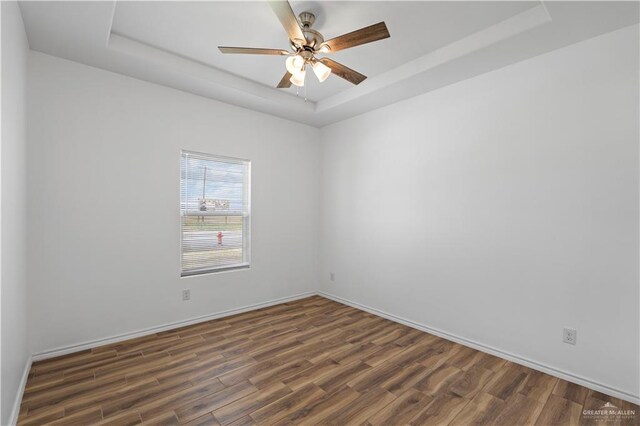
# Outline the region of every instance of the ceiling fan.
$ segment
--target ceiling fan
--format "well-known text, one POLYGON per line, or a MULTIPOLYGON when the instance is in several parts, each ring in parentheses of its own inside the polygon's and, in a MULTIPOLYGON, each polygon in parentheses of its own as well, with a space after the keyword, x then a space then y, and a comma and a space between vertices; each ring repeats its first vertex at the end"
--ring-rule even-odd
POLYGON ((219 50, 225 54, 243 54, 276 55, 288 56, 285 62, 287 71, 277 86, 279 88, 288 88, 293 84, 300 87, 304 86, 307 65, 312 68, 320 82, 325 81, 332 72, 338 76, 356 85, 365 80, 366 76, 337 62, 325 57, 316 59, 316 54, 326 54, 376 41, 390 37, 386 24, 382 22, 348 33, 326 41, 321 33, 311 28, 315 20, 314 14, 307 12, 300 13, 299 22, 287 0, 269 0, 268 2, 280 21, 289 37, 289 41, 292 51, 280 49, 233 47, 219 46, 219 50))

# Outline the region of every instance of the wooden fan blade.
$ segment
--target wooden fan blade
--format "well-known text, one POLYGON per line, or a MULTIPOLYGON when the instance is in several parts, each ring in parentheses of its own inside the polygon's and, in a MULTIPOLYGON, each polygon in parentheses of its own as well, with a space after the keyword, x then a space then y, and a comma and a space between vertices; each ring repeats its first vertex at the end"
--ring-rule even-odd
POLYGON ((357 85, 363 81, 367 78, 365 75, 361 74, 356 71, 328 58, 323 58, 318 60, 331 69, 333 73, 342 78, 352 83, 353 84, 357 85))
POLYGON ((292 84, 290 80, 292 74, 287 71, 277 86, 277 88, 289 88, 292 84))
POLYGON ((288 1, 284 0, 269 0, 269 4, 281 23, 288 35, 290 40, 301 46, 306 42, 305 37, 300 27, 297 19, 288 1))
POLYGON ((219 46, 220 51, 225 54, 248 54, 271 55, 288 55, 290 52, 280 49, 258 48, 237 47, 233 47, 219 46))
POLYGON ((381 22, 352 32, 351 32, 329 40, 320 45, 327 45, 330 49, 331 53, 360 45, 391 37, 386 26, 385 22, 381 22))

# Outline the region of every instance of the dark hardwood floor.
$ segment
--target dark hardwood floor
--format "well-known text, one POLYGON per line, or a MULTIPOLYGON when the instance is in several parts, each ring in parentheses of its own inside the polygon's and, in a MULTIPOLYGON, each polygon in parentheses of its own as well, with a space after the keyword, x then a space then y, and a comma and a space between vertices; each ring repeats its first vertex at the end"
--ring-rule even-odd
POLYGON ((605 424, 637 424, 640 416, 637 406, 542 373, 320 297, 300 300, 34 363, 30 373, 20 412, 19 425, 54 424, 84 425, 97 424, 132 425, 140 423, 206 425, 288 424, 467 425, 491 424, 516 425, 595 424, 599 419, 583 415, 583 410, 597 410, 609 402, 620 409, 635 410, 635 415, 605 424))

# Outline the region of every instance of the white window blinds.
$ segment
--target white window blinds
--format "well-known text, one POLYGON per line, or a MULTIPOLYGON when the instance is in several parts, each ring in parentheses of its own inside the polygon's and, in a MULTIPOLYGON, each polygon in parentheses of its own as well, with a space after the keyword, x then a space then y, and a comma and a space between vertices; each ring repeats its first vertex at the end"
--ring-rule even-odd
POLYGON ((192 275, 249 266, 250 260, 250 165, 249 161, 183 151, 181 157, 180 194, 181 226, 181 252, 182 276, 192 275))

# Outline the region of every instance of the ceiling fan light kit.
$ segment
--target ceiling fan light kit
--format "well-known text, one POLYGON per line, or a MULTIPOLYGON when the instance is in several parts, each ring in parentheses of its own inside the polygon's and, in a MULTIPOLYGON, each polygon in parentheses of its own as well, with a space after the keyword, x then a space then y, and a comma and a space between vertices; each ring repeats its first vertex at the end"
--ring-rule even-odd
POLYGON ((304 68, 297 73, 293 74, 292 75, 289 80, 293 84, 299 87, 303 87, 304 85, 305 76, 306 72, 304 68))
POLYGON ((315 15, 309 12, 299 13, 299 22, 287 0, 270 0, 269 4, 280 21, 288 35, 292 52, 280 49, 232 47, 219 46, 219 50, 225 54, 243 54, 284 55, 288 56, 285 62, 286 72, 277 87, 282 88, 288 88, 292 84, 300 87, 304 86, 307 65, 310 65, 319 81, 324 82, 332 73, 356 85, 365 80, 366 76, 339 63, 328 58, 316 58, 315 54, 325 54, 388 38, 390 35, 384 21, 326 41, 321 33, 311 28, 315 20, 315 15))
POLYGON ((292 55, 287 58, 285 62, 286 70, 293 74, 300 72, 304 67, 305 63, 305 59, 298 55, 292 55))
POLYGON ((331 73, 331 69, 322 63, 318 61, 315 61, 312 66, 314 72, 316 76, 320 82, 324 82, 330 75, 331 73))

